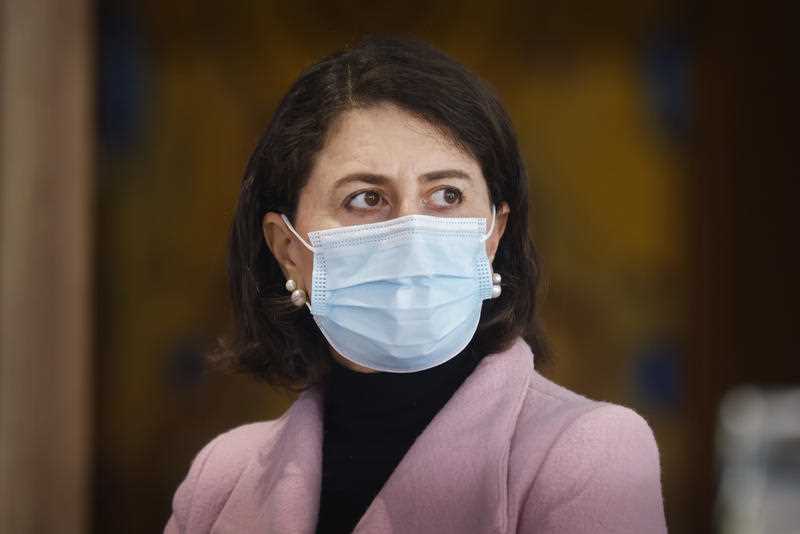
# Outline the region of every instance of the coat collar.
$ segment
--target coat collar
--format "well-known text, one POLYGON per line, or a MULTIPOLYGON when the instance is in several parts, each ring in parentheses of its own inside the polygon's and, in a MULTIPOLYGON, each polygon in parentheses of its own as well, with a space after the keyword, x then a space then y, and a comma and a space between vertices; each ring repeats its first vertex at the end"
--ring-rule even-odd
MULTIPOLYGON (((519 337, 508 350, 485 357, 412 445, 361 518, 354 532, 504 532, 507 519, 507 470, 510 439, 533 371, 533 357, 527 344, 519 337)), ((239 480, 216 524, 216 532, 314 532, 318 512, 321 477, 322 419, 322 399, 319 390, 312 389, 303 393, 279 420, 273 441, 262 449, 239 480)))

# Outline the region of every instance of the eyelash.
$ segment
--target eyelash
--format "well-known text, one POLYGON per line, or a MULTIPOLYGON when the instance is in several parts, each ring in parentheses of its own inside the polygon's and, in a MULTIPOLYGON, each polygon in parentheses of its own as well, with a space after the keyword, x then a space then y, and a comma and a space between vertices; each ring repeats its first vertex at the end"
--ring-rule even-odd
MULTIPOLYGON (((376 208, 355 208, 351 206, 352 200, 365 193, 374 192, 378 194, 383 201, 383 195, 378 190, 372 189, 366 189, 364 190, 357 191, 347 197, 344 202, 344 207, 351 211, 370 211, 376 208)), ((456 187, 452 186, 447 186, 433 191, 433 194, 450 190, 456 191, 458 196, 458 200, 450 206, 458 205, 463 203, 465 198, 463 191, 456 187)), ((447 207, 442 208, 447 210, 447 207)))

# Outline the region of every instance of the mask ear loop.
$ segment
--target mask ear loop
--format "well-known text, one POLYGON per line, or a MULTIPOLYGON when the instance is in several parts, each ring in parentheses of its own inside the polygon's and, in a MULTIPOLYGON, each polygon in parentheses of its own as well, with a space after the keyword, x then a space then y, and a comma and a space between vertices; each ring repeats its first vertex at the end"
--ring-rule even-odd
POLYGON ((481 236, 481 240, 482 242, 487 240, 492 234, 495 222, 496 209, 494 204, 492 204, 492 218, 490 227, 487 233, 481 236))
POLYGON ((306 248, 312 252, 316 251, 315 247, 312 246, 305 241, 294 228, 285 215, 281 213, 281 217, 287 227, 300 241, 306 248))

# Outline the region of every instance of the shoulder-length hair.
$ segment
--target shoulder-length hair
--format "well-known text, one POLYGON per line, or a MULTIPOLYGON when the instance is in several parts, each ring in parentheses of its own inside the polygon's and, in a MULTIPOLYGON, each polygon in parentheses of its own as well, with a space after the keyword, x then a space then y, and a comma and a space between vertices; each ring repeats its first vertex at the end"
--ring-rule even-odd
POLYGON ((268 211, 284 213, 293 222, 299 196, 310 175, 316 154, 322 148, 330 123, 344 111, 388 102, 431 123, 477 160, 481 168, 493 203, 508 202, 510 214, 493 263, 494 270, 502 274, 503 290, 499 298, 484 301, 478 329, 466 349, 475 359, 506 349, 518 336, 524 337, 540 361, 547 351, 536 320, 536 296, 541 270, 528 229, 528 179, 510 119, 492 90, 462 65, 425 43, 402 38, 368 37, 355 46, 330 55, 303 72, 284 96, 246 166, 230 238, 228 270, 236 330, 231 342, 223 341, 216 359, 278 386, 301 389, 323 381, 330 358, 329 348, 307 308, 291 305, 282 271, 266 245, 262 231, 262 219, 268 211))

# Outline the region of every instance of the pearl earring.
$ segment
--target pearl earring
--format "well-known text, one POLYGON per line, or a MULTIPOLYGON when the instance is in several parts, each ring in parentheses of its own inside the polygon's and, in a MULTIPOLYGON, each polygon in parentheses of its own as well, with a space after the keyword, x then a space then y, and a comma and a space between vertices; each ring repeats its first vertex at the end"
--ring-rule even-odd
POLYGON ((297 288, 296 282, 292 279, 288 279, 285 284, 285 289, 291 293, 290 299, 293 304, 298 307, 302 307, 307 301, 307 296, 305 291, 297 288))
POLYGON ((494 272, 492 275, 492 286, 491 295, 493 299, 499 297, 502 291, 501 285, 502 278, 499 273, 494 272))

